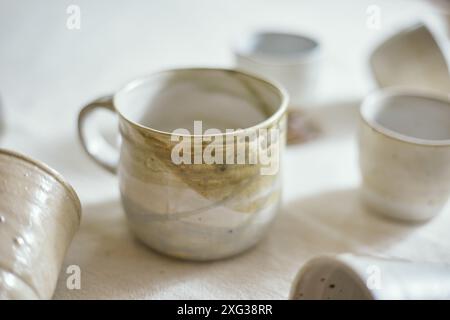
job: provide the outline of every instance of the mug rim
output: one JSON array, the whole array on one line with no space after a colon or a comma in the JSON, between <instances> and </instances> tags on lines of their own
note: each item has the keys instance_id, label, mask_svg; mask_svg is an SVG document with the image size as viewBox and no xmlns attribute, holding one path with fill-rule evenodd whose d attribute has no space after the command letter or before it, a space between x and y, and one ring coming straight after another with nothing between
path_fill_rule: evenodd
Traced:
<instances>
[{"instance_id":1,"label":"mug rim","mask_svg":"<svg viewBox=\"0 0 450 320\"><path fill-rule=\"evenodd\" d=\"M1 154L18 159L20 161L32 164L51 176L60 183L63 187L70 195L75 205L77 213L79 219L81 219L81 203L79 197L74 189L59 172L58 172L44 163L40 161L11 150L0 148L0 154Z\"/></svg>"},{"instance_id":2,"label":"mug rim","mask_svg":"<svg viewBox=\"0 0 450 320\"><path fill-rule=\"evenodd\" d=\"M219 134L203 134L199 135L191 134L185 134L177 133L176 136L185 137L190 137L223 136L234 135L256 130L267 127L285 114L289 100L289 96L286 90L276 82L263 77L232 68L220 68L198 67L193 67L189 68L174 68L166 69L151 73L134 79L128 82L113 94L112 101L115 110L120 117L133 126L156 133L167 136L172 136L174 132L170 132L163 130L159 130L139 123L126 117L117 106L116 100L119 94L126 94L156 76L167 73L176 73L182 71L218 71L242 74L243 75L257 81L274 88L280 99L277 110L271 115L267 117L262 121L252 126L235 130L232 132L223 132Z\"/></svg>"},{"instance_id":3,"label":"mug rim","mask_svg":"<svg viewBox=\"0 0 450 320\"><path fill-rule=\"evenodd\" d=\"M450 101L446 99L441 95L423 90L416 90L401 88L391 88L387 89L380 89L373 92L364 99L360 107L359 117L368 126L380 134L391 139L402 142L418 146L443 147L450 147L450 139L428 139L418 138L400 133L396 131L389 129L367 116L366 110L373 106L374 102L377 102L395 97L407 97L427 99L436 101L445 104L450 108Z\"/></svg>"}]
</instances>

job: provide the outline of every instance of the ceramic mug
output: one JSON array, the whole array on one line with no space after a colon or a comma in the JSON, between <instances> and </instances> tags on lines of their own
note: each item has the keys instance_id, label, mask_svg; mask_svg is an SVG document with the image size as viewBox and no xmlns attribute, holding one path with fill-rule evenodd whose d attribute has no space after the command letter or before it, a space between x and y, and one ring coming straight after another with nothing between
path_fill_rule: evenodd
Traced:
<instances>
[{"instance_id":1,"label":"ceramic mug","mask_svg":"<svg viewBox=\"0 0 450 320\"><path fill-rule=\"evenodd\" d=\"M413 262L405 260L350 254L341 254L315 257L306 263L298 273L291 287L290 299L299 300L389 300L424 299L450 299L450 266L445 264L439 264L423 262Z\"/></svg>"},{"instance_id":2,"label":"ceramic mug","mask_svg":"<svg viewBox=\"0 0 450 320\"><path fill-rule=\"evenodd\" d=\"M50 299L53 294L66 251L73 237L79 226L81 214L81 207L78 197L72 188L58 173L41 163L11 151L0 149L0 299Z\"/></svg>"},{"instance_id":3,"label":"ceramic mug","mask_svg":"<svg viewBox=\"0 0 450 320\"><path fill-rule=\"evenodd\" d=\"M448 98L397 89L389 89L376 92L367 97L363 103L360 110L361 118L359 136L359 160L363 181L361 190L363 200L369 207L382 214L387 216L405 220L422 220L430 218L443 210L450 196L450 102Z\"/></svg>"},{"instance_id":4,"label":"ceramic mug","mask_svg":"<svg viewBox=\"0 0 450 320\"><path fill-rule=\"evenodd\" d=\"M238 253L254 245L265 233L278 210L281 191L281 179L280 170L276 170L271 174L261 174L264 163L236 162L239 146L251 157L260 151L257 145L248 139L240 140L240 134L251 135L263 130L269 129L279 133L279 137L271 140L268 144L278 167L285 140L285 114L287 99L283 90L267 81L234 70L197 68L164 71L133 81L111 96L92 102L81 111L79 117L79 134L84 148L92 158L110 172L118 173L121 196L130 227L137 237L150 247L160 252L183 259L206 260L222 258ZM102 107L117 114L119 119L119 130L121 135L120 158L106 147L105 140L87 123L91 112ZM194 161L204 156L213 140L217 142L214 157L220 154L221 161ZM173 157L179 155L180 141L188 145L181 153L188 158L183 162ZM203 130L196 131L200 122ZM240 144L227 143L239 140Z\"/></svg>"},{"instance_id":5,"label":"ceramic mug","mask_svg":"<svg viewBox=\"0 0 450 320\"><path fill-rule=\"evenodd\" d=\"M291 107L304 107L313 101L315 94L318 78L321 54L321 50L319 42L312 38L302 35L290 33L278 32L256 32L240 39L234 48L235 59L237 68L249 72L260 75L276 81L285 87L290 97Z\"/></svg>"}]
</instances>

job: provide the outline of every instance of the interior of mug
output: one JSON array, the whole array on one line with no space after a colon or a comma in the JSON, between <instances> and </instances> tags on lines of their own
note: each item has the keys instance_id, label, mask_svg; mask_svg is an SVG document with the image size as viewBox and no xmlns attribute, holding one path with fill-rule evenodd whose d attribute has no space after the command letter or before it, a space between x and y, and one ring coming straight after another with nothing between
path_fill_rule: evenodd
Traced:
<instances>
[{"instance_id":1,"label":"interior of mug","mask_svg":"<svg viewBox=\"0 0 450 320\"><path fill-rule=\"evenodd\" d=\"M373 299L368 289L357 274L351 268L339 261L328 258L317 258L308 263L300 272L291 292L291 299L302 300L367 300Z\"/></svg>"},{"instance_id":2,"label":"interior of mug","mask_svg":"<svg viewBox=\"0 0 450 320\"><path fill-rule=\"evenodd\" d=\"M114 103L119 113L128 120L148 128L168 133L172 132L177 129L186 129L194 135L194 121L201 121L203 131L209 129L218 129L221 133L228 129L243 129L252 127L264 122L285 108L285 95L279 88L266 81L238 71L222 69L181 69L161 72L142 79L136 80L117 93L114 98Z\"/></svg>"},{"instance_id":3,"label":"interior of mug","mask_svg":"<svg viewBox=\"0 0 450 320\"><path fill-rule=\"evenodd\" d=\"M240 54L255 59L266 59L272 62L281 61L288 59L296 59L308 56L319 48L319 43L313 39L305 36L295 34L267 32L259 32L242 39L238 44L238 50Z\"/></svg>"},{"instance_id":4,"label":"interior of mug","mask_svg":"<svg viewBox=\"0 0 450 320\"><path fill-rule=\"evenodd\" d=\"M450 144L450 101L418 94L412 94L396 92L382 92L369 96L361 107L361 115L371 126L385 134L398 139L415 143L435 145L445 145Z\"/></svg>"}]
</instances>

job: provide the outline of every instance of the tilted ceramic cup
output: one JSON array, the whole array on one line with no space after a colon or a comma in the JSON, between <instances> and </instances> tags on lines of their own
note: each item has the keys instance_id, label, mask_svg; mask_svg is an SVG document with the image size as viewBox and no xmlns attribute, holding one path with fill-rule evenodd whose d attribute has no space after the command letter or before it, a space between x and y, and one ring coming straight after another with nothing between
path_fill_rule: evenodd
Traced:
<instances>
[{"instance_id":1,"label":"tilted ceramic cup","mask_svg":"<svg viewBox=\"0 0 450 320\"><path fill-rule=\"evenodd\" d=\"M58 173L41 163L14 152L0 149L0 299L50 299L53 294L66 251L80 223L81 209L79 200L74 190Z\"/></svg>"},{"instance_id":2,"label":"tilted ceramic cup","mask_svg":"<svg viewBox=\"0 0 450 320\"><path fill-rule=\"evenodd\" d=\"M341 254L315 257L307 262L298 273L291 287L290 299L301 300L399 300L422 299L450 299L450 266L446 264L439 264L369 256L349 254Z\"/></svg>"},{"instance_id":3,"label":"tilted ceramic cup","mask_svg":"<svg viewBox=\"0 0 450 320\"><path fill-rule=\"evenodd\" d=\"M450 73L450 0L427 0L428 3L434 7L430 15L426 17L425 22L432 32L443 54L447 61L448 70L446 71Z\"/></svg>"},{"instance_id":4,"label":"tilted ceramic cup","mask_svg":"<svg viewBox=\"0 0 450 320\"><path fill-rule=\"evenodd\" d=\"M388 35L375 45L373 50L370 54L368 64L370 79L374 88L405 87L414 90L436 92L446 95L450 90L450 76L448 66L444 56L444 51L440 49L438 44L427 26L422 23L414 23L400 30L394 30L392 34Z\"/></svg>"},{"instance_id":5,"label":"tilted ceramic cup","mask_svg":"<svg viewBox=\"0 0 450 320\"><path fill-rule=\"evenodd\" d=\"M160 252L183 259L208 260L222 258L238 253L254 245L265 233L276 214L280 203L281 183L280 169L269 174L262 174L263 163L237 163L236 159L238 152L231 154L239 145L225 144L225 140L232 141L241 134L251 134L266 129L273 129L280 134L277 139L269 139L275 166L279 168L285 137L285 125L286 93L269 82L234 70L197 68L163 71L131 82L112 96L95 101L84 108L79 115L79 132L81 140L88 154L109 171L118 174L121 195L129 226L138 238L150 247ZM120 158L107 148L107 144L89 123L91 111L103 108L118 114L121 139ZM190 145L182 153L191 160L206 154L210 142L224 139L214 154L226 156L226 163L212 162L181 163L176 157L182 140ZM245 138L240 144L250 156L258 153L258 145ZM196 132L195 125L202 121L202 129ZM226 133L224 129L243 129L236 132Z\"/></svg>"},{"instance_id":6,"label":"tilted ceramic cup","mask_svg":"<svg viewBox=\"0 0 450 320\"><path fill-rule=\"evenodd\" d=\"M399 89L389 89L376 92L367 97L361 107L361 116L359 136L359 161L363 181L361 191L364 202L371 208L383 215L404 220L422 220L431 218L443 210L450 197L450 102L448 98L406 91Z\"/></svg>"},{"instance_id":7,"label":"tilted ceramic cup","mask_svg":"<svg viewBox=\"0 0 450 320\"><path fill-rule=\"evenodd\" d=\"M284 86L289 94L291 107L305 107L315 98L321 55L321 50L319 42L312 38L298 34L279 32L255 32L240 39L234 48L235 59L237 68L251 73L258 74L278 82Z\"/></svg>"}]
</instances>

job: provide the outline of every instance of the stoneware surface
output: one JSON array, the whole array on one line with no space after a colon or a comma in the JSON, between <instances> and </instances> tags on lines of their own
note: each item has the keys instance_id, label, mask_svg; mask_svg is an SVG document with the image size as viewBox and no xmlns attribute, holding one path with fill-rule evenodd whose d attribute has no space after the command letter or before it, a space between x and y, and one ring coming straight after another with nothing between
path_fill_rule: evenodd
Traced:
<instances>
[{"instance_id":1,"label":"stoneware surface","mask_svg":"<svg viewBox=\"0 0 450 320\"><path fill-rule=\"evenodd\" d=\"M396 86L428 91L447 95L450 91L450 82L449 65L447 65L443 52L430 31L423 23L416 23L406 28L396 32L386 37L377 45L370 55L369 62L371 76L377 86L382 88ZM437 20L432 19L433 22Z\"/></svg>"},{"instance_id":2,"label":"stoneware surface","mask_svg":"<svg viewBox=\"0 0 450 320\"><path fill-rule=\"evenodd\" d=\"M425 22L430 29L441 50L443 53L449 67L449 73L450 71L450 0L429 0L428 2L432 5L434 9L425 20Z\"/></svg>"},{"instance_id":3,"label":"stoneware surface","mask_svg":"<svg viewBox=\"0 0 450 320\"><path fill-rule=\"evenodd\" d=\"M59 272L67 249L80 223L81 209L79 200L73 189L65 182L61 176L47 166L16 153L0 149L0 299L51 299L56 285Z\"/></svg>"},{"instance_id":4,"label":"stoneware surface","mask_svg":"<svg viewBox=\"0 0 450 320\"><path fill-rule=\"evenodd\" d=\"M361 122L359 135L360 165L363 180L362 195L364 200L371 208L384 215L406 220L421 220L430 218L442 211L450 197L450 102L446 97L432 96L412 91L406 91L391 89L386 89L371 94L366 98L361 107Z\"/></svg>"},{"instance_id":5,"label":"stoneware surface","mask_svg":"<svg viewBox=\"0 0 450 320\"><path fill-rule=\"evenodd\" d=\"M312 102L315 97L318 80L320 62L322 53L320 43L316 39L299 34L276 32L263 31L253 33L239 39L233 49L237 68L272 79L285 87L289 94L290 98L290 103L292 107L304 107Z\"/></svg>"},{"instance_id":6,"label":"stoneware surface","mask_svg":"<svg viewBox=\"0 0 450 320\"><path fill-rule=\"evenodd\" d=\"M181 69L162 72L134 81L121 90L109 101L110 110L115 110L120 116L119 124L122 140L119 163L117 169L123 205L128 217L128 224L139 239L156 250L180 258L202 260L222 258L238 253L256 244L266 232L279 209L281 193L281 169L269 175L260 174L263 164L236 164L237 151L231 155L231 164L222 163L181 164L174 163L172 151L180 141L171 138L171 132L176 129L188 129L189 153L195 157L203 155L209 143L196 140L194 135L193 121L203 120L203 130L215 128L226 143L224 133L226 129L242 129L249 134L258 133L259 129L278 129L280 135L278 140L270 142L268 147L277 152L278 156L273 155L276 168L280 167L285 141L285 114L287 99L286 94L271 83L237 71L221 69ZM102 108L109 102L99 101L87 106L80 114L80 136L88 152L101 163L105 155L98 147L98 139L90 140L91 136L85 132L85 119L96 106ZM247 141L241 143L249 157L258 156L258 146ZM221 151L227 159L235 144L220 144ZM110 165L113 160L104 159L105 168L115 171Z\"/></svg>"},{"instance_id":7,"label":"stoneware surface","mask_svg":"<svg viewBox=\"0 0 450 320\"><path fill-rule=\"evenodd\" d=\"M334 256L322 256L313 258L302 267L292 285L290 299L345 300L355 299L362 300L372 299L381 300L386 299L390 300L427 299L450 299L450 265L433 263L413 262L405 260L350 254L342 254Z\"/></svg>"}]
</instances>

